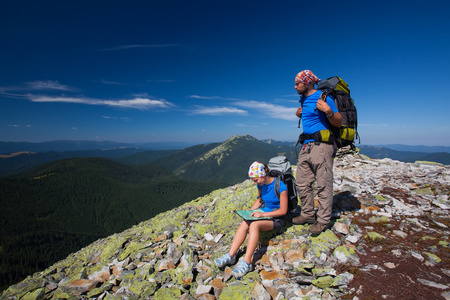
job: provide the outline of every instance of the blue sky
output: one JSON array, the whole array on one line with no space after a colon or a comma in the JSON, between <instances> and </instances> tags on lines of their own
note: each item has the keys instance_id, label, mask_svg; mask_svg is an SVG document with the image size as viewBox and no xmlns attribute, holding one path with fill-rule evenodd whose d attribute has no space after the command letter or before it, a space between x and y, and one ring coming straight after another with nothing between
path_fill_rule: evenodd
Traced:
<instances>
[{"instance_id":1,"label":"blue sky","mask_svg":"<svg viewBox=\"0 0 450 300\"><path fill-rule=\"evenodd\" d=\"M121 1L10 1L0 0L0 140L38 142L63 139L132 142L182 141L194 144L224 141L234 135L249 134L259 139L271 138L282 141L295 141L300 133L295 113L299 98L294 89L294 77L302 69L311 69L321 80L338 74L348 82L358 110L361 144L450 145L450 99L446 91L450 81L450 27L447 23L450 1L423 0L413 1L292 1L221 1L177 1L173 0Z\"/></svg>"}]
</instances>

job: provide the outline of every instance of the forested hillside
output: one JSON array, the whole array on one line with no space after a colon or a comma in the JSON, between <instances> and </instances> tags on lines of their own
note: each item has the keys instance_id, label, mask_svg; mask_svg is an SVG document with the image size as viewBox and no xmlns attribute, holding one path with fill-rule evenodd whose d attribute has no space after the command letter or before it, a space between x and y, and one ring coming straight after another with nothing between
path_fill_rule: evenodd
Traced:
<instances>
[{"instance_id":1,"label":"forested hillside","mask_svg":"<svg viewBox=\"0 0 450 300\"><path fill-rule=\"evenodd\" d=\"M3 288L39 270L98 239L130 227L159 213L173 208L218 188L227 186L223 183L211 182L192 182L178 178L171 172L159 166L150 164L136 166L126 165L101 158L75 158L65 160L55 161L13 177L0 179L0 276L0 284Z\"/></svg>"},{"instance_id":2,"label":"forested hillside","mask_svg":"<svg viewBox=\"0 0 450 300\"><path fill-rule=\"evenodd\" d=\"M121 148L117 149L102 150L102 149L78 151L70 151L58 152L54 151L46 152L36 152L22 151L17 153L13 153L0 155L0 175L4 177L12 173L20 172L40 165L52 161L76 157L99 157L110 158L126 156L143 151L141 148ZM156 150L154 156L159 152ZM163 155L166 155L165 151Z\"/></svg>"},{"instance_id":3,"label":"forested hillside","mask_svg":"<svg viewBox=\"0 0 450 300\"><path fill-rule=\"evenodd\" d=\"M174 170L185 163L190 161L205 153L214 148L220 145L220 143L214 143L206 145L202 144L194 146L179 150L146 151L145 151L115 159L117 161L126 163L131 164L144 164L152 162L165 168L169 170Z\"/></svg>"},{"instance_id":4,"label":"forested hillside","mask_svg":"<svg viewBox=\"0 0 450 300\"><path fill-rule=\"evenodd\" d=\"M272 145L258 140L251 136L248 135L244 136L235 136L200 156L188 161L173 170L179 176L186 179L191 179L203 181L210 180L232 184L239 182L246 179L248 167L252 162L256 160L267 163L271 157L279 155L285 155L290 160L292 164L296 164L295 148L291 145L287 146Z\"/></svg>"}]
</instances>

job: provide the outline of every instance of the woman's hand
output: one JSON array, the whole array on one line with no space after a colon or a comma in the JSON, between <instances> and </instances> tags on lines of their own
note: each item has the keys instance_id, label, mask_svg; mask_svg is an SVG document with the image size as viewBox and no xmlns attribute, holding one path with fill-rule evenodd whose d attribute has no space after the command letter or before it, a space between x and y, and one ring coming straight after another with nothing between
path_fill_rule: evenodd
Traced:
<instances>
[{"instance_id":1,"label":"woman's hand","mask_svg":"<svg viewBox=\"0 0 450 300\"><path fill-rule=\"evenodd\" d=\"M264 213L258 212L253 212L251 215L251 216L256 218L260 218L264 217Z\"/></svg>"}]
</instances>

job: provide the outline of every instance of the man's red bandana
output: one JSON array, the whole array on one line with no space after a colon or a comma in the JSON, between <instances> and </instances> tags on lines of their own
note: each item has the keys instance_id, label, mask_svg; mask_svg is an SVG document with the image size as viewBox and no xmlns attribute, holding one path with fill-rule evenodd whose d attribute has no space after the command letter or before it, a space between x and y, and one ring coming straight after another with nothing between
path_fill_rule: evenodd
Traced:
<instances>
[{"instance_id":1,"label":"man's red bandana","mask_svg":"<svg viewBox=\"0 0 450 300\"><path fill-rule=\"evenodd\" d=\"M313 72L309 70L303 70L296 75L295 79L295 83L302 83L306 85L313 84L315 84L321 81L317 76L315 76Z\"/></svg>"}]
</instances>

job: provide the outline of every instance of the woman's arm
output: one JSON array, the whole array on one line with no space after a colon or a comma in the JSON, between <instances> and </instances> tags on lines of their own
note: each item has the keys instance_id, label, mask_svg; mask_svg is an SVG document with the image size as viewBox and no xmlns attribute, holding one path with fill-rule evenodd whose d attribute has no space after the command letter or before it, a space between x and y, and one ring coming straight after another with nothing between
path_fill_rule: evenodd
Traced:
<instances>
[{"instance_id":1,"label":"woman's arm","mask_svg":"<svg viewBox=\"0 0 450 300\"><path fill-rule=\"evenodd\" d=\"M283 191L280 196L280 208L274 211L261 213L256 212L252 214L252 216L259 217L279 217L284 216L287 214L288 208L288 196L287 191Z\"/></svg>"},{"instance_id":2,"label":"woman's arm","mask_svg":"<svg viewBox=\"0 0 450 300\"><path fill-rule=\"evenodd\" d=\"M250 209L251 210L257 209L258 208L262 205L261 192L258 188L258 196L256 200Z\"/></svg>"}]
</instances>

